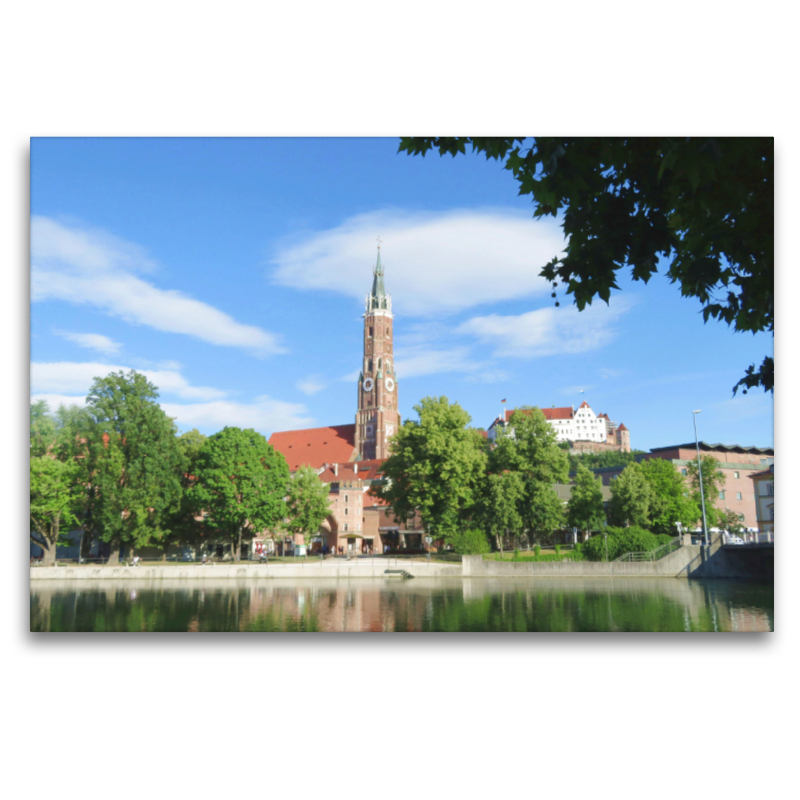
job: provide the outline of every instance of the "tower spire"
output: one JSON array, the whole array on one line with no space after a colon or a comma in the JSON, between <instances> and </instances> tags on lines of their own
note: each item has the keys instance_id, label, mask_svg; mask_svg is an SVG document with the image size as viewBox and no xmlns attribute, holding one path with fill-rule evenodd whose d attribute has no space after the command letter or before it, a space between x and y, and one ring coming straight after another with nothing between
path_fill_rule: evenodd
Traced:
<instances>
[{"instance_id":1,"label":"tower spire","mask_svg":"<svg viewBox=\"0 0 800 800\"><path fill-rule=\"evenodd\" d=\"M367 300L367 310L391 310L391 302L386 293L384 282L384 269L381 262L380 251L380 244L378 244L377 257L376 263L373 269L373 283L371 293Z\"/></svg>"}]
</instances>

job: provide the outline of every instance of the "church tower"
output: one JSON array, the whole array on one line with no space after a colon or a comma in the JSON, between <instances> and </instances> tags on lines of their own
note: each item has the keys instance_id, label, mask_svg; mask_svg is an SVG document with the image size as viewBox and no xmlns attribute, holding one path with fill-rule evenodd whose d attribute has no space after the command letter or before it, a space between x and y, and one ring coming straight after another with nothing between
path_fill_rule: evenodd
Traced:
<instances>
[{"instance_id":1,"label":"church tower","mask_svg":"<svg viewBox=\"0 0 800 800\"><path fill-rule=\"evenodd\" d=\"M358 383L358 408L355 427L355 444L359 459L386 459L389 455L389 440L400 425L397 382L394 370L393 345L393 321L391 296L385 293L383 268L381 264L379 245L371 292L366 298L364 321L364 339L362 367Z\"/></svg>"}]
</instances>

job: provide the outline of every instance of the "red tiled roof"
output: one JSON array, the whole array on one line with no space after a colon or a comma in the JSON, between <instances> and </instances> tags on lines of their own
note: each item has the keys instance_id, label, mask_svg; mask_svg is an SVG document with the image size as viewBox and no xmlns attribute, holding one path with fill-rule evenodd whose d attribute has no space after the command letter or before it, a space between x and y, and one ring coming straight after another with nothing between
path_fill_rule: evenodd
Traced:
<instances>
[{"instance_id":1,"label":"red tiled roof","mask_svg":"<svg viewBox=\"0 0 800 800\"><path fill-rule=\"evenodd\" d=\"M620 423L617 429L617 430L621 431L624 430L628 430L624 423Z\"/></svg>"},{"instance_id":2,"label":"red tiled roof","mask_svg":"<svg viewBox=\"0 0 800 800\"><path fill-rule=\"evenodd\" d=\"M373 496L368 493L364 495L363 509L382 507L386 507L389 505L387 501L381 499Z\"/></svg>"},{"instance_id":3,"label":"red tiled roof","mask_svg":"<svg viewBox=\"0 0 800 800\"><path fill-rule=\"evenodd\" d=\"M379 478L384 459L364 460L356 462L349 461L342 463L335 462L326 467L319 477L324 483L331 483L339 481L358 480L369 482ZM337 468L334 470L334 463Z\"/></svg>"},{"instance_id":4,"label":"red tiled roof","mask_svg":"<svg viewBox=\"0 0 800 800\"><path fill-rule=\"evenodd\" d=\"M589 404L584 400L580 406L578 407L581 408L585 407L590 408Z\"/></svg>"},{"instance_id":5,"label":"red tiled roof","mask_svg":"<svg viewBox=\"0 0 800 800\"><path fill-rule=\"evenodd\" d=\"M273 433L269 440L270 444L286 458L290 471L294 472L302 465L308 465L315 469L319 469L325 464L350 462L355 457L355 424L279 432Z\"/></svg>"},{"instance_id":6,"label":"red tiled roof","mask_svg":"<svg viewBox=\"0 0 800 800\"><path fill-rule=\"evenodd\" d=\"M539 408L542 412L547 420L572 419L574 415L573 407L553 407L551 408ZM516 409L505 410L502 421L507 423ZM493 422L490 429L500 422L501 418L497 417Z\"/></svg>"}]
</instances>

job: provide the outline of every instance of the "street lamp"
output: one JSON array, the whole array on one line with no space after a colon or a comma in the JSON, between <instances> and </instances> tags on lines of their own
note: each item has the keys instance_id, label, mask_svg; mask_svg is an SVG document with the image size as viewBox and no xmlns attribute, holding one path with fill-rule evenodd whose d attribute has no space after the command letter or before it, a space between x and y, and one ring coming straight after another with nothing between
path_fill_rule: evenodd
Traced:
<instances>
[{"instance_id":1,"label":"street lamp","mask_svg":"<svg viewBox=\"0 0 800 800\"><path fill-rule=\"evenodd\" d=\"M698 472L700 488L703 524L704 543L706 547L709 545L708 532L702 477L702 469L700 457L699 442L697 432L696 415L700 413L700 410L694 410L693 413L694 428L695 432L697 456L698 468Z\"/></svg>"}]
</instances>

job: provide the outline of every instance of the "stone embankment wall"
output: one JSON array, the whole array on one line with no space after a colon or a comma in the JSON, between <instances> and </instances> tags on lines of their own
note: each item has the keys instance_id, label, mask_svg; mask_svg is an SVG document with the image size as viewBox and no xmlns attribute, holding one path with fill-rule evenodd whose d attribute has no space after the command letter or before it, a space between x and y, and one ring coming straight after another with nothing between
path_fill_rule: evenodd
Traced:
<instances>
[{"instance_id":1,"label":"stone embankment wall","mask_svg":"<svg viewBox=\"0 0 800 800\"><path fill-rule=\"evenodd\" d=\"M580 578L625 577L744 578L771 579L774 574L774 551L772 547L751 548L747 546L725 547L717 540L712 543L707 553L702 546L685 546L654 562L503 562L484 560L482 556L464 556L461 564L417 561L374 559L335 560L260 564L247 563L214 565L180 564L165 566L89 566L31 567L30 580L169 579L294 578L387 578L386 569L403 569L414 577L453 578L526 577Z\"/></svg>"}]
</instances>

